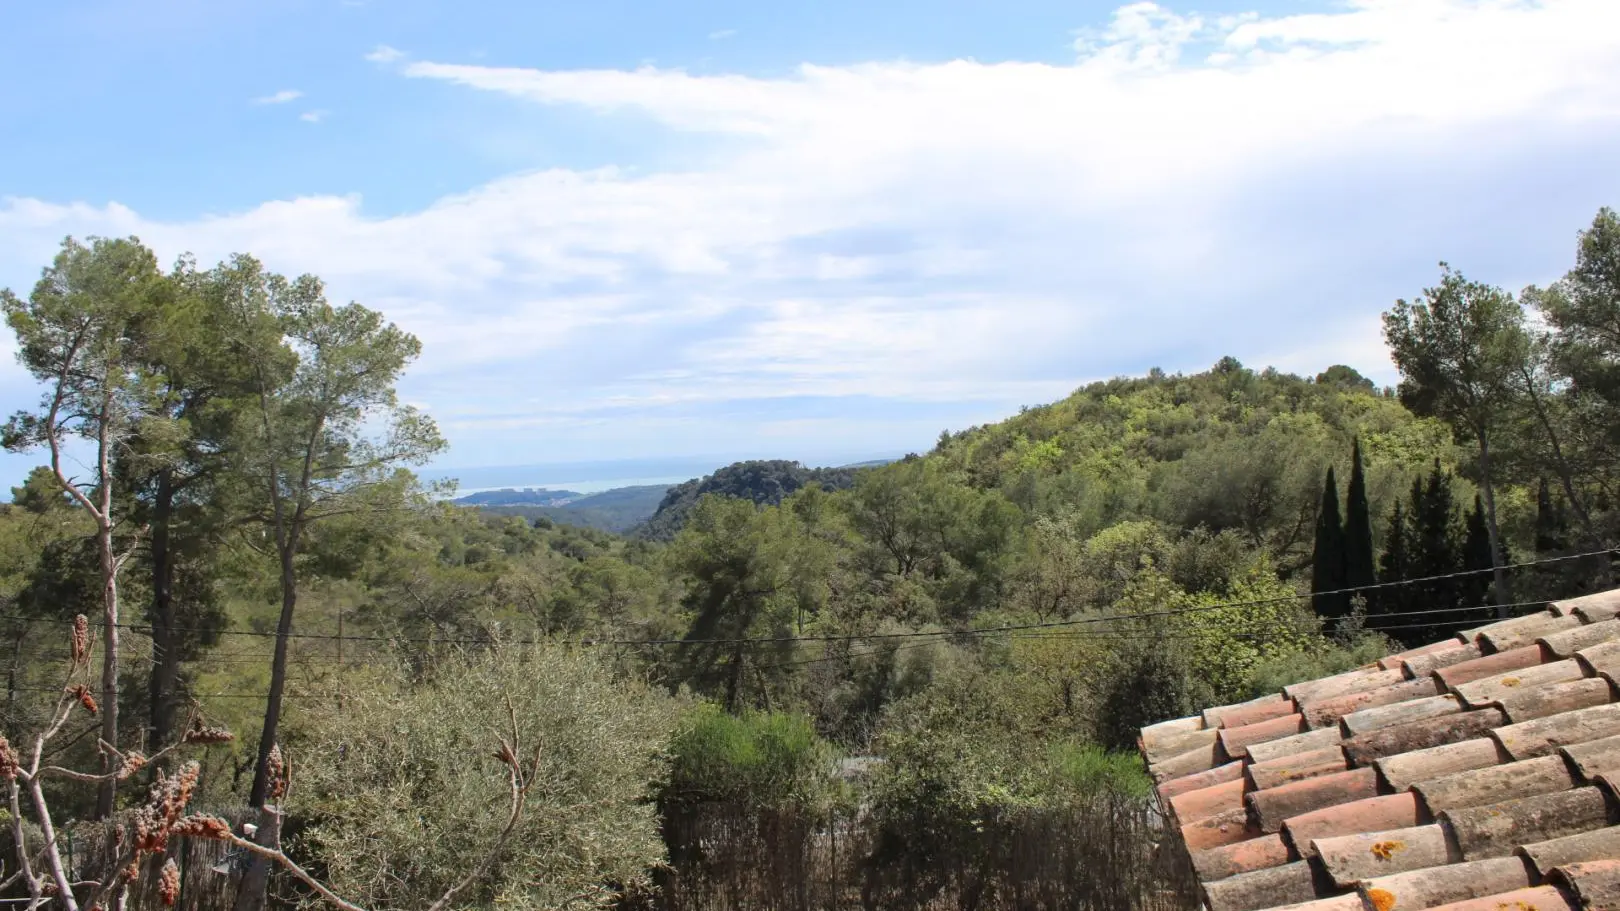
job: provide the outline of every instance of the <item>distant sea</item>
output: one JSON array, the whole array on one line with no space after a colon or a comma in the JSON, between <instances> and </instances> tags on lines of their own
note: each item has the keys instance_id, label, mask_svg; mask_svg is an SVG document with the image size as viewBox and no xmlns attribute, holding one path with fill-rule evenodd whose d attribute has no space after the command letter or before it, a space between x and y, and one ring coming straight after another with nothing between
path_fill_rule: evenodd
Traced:
<instances>
[{"instance_id":1,"label":"distant sea","mask_svg":"<svg viewBox=\"0 0 1620 911\"><path fill-rule=\"evenodd\" d=\"M686 475L645 478L624 478L589 480L527 482L498 485L489 487L457 487L456 495L461 496L489 491L508 490L543 489L555 491L566 491L583 494L591 494L618 488L645 486L671 486L690 480Z\"/></svg>"},{"instance_id":2,"label":"distant sea","mask_svg":"<svg viewBox=\"0 0 1620 911\"><path fill-rule=\"evenodd\" d=\"M571 491L586 494L622 487L652 485L673 485L704 476L740 459L710 456L611 460L604 461L456 468L429 468L418 473L426 481L454 479L458 482L458 495L494 490L536 488ZM799 460L812 467L847 465L872 460L872 454L833 459Z\"/></svg>"}]
</instances>

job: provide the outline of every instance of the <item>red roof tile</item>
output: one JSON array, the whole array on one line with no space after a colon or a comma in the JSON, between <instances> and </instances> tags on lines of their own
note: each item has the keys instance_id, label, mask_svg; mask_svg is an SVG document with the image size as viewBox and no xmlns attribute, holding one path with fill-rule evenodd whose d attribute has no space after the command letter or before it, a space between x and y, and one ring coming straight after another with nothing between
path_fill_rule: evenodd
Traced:
<instances>
[{"instance_id":1,"label":"red roof tile","mask_svg":"<svg viewBox=\"0 0 1620 911\"><path fill-rule=\"evenodd\" d=\"M1203 881L1212 881L1239 874L1281 865L1292 860L1281 835L1271 834L1202 851L1192 852L1190 856L1195 870Z\"/></svg>"},{"instance_id":2,"label":"red roof tile","mask_svg":"<svg viewBox=\"0 0 1620 911\"><path fill-rule=\"evenodd\" d=\"M1493 704L1504 697L1509 696L1528 688L1582 679L1585 675L1577 661L1569 659L1506 672L1455 686L1453 690L1464 702L1468 708L1477 708Z\"/></svg>"},{"instance_id":3,"label":"red roof tile","mask_svg":"<svg viewBox=\"0 0 1620 911\"><path fill-rule=\"evenodd\" d=\"M1259 790L1345 771L1349 768L1342 747L1336 745L1325 749L1285 756L1267 762L1251 763L1244 773L1250 784L1250 790Z\"/></svg>"},{"instance_id":4,"label":"red roof tile","mask_svg":"<svg viewBox=\"0 0 1620 911\"><path fill-rule=\"evenodd\" d=\"M1609 808L1602 790L1596 787L1583 787L1572 790L1514 799L1476 807L1443 811L1439 816L1441 823L1446 826L1466 859L1473 860L1512 854L1521 845L1549 840L1595 829L1609 824Z\"/></svg>"},{"instance_id":5,"label":"red roof tile","mask_svg":"<svg viewBox=\"0 0 1620 911\"><path fill-rule=\"evenodd\" d=\"M1412 827L1428 821L1415 795L1409 792L1373 797L1321 809L1290 818L1283 823L1282 832L1284 840L1295 854L1302 857L1313 857L1316 851L1312 844L1315 840L1361 832L1378 831Z\"/></svg>"},{"instance_id":6,"label":"red roof tile","mask_svg":"<svg viewBox=\"0 0 1620 911\"><path fill-rule=\"evenodd\" d=\"M1245 775L1245 764L1241 761L1234 761L1207 771L1186 776L1168 781L1158 786L1159 799L1167 805L1171 799L1180 794L1223 783L1243 779Z\"/></svg>"},{"instance_id":7,"label":"red roof tile","mask_svg":"<svg viewBox=\"0 0 1620 911\"><path fill-rule=\"evenodd\" d=\"M1534 881L1530 867L1519 857L1506 857L1424 868L1365 878L1360 890L1365 897L1377 893L1377 904L1385 911L1411 911L1530 887Z\"/></svg>"},{"instance_id":8,"label":"red roof tile","mask_svg":"<svg viewBox=\"0 0 1620 911\"><path fill-rule=\"evenodd\" d=\"M1304 717L1296 712L1286 716L1234 728L1223 728L1218 731L1219 742L1225 756L1232 758L1242 758L1248 756L1247 749L1250 744L1261 743L1305 732Z\"/></svg>"},{"instance_id":9,"label":"red roof tile","mask_svg":"<svg viewBox=\"0 0 1620 911\"><path fill-rule=\"evenodd\" d=\"M1494 741L1488 738L1475 738L1469 740L1388 756L1375 761L1374 765L1386 786L1392 790L1404 790L1416 783L1477 769L1493 766L1506 759L1506 755Z\"/></svg>"},{"instance_id":10,"label":"red roof tile","mask_svg":"<svg viewBox=\"0 0 1620 911\"><path fill-rule=\"evenodd\" d=\"M1487 767L1416 783L1412 787L1430 814L1485 805L1499 801L1503 795L1530 797L1573 789L1578 784L1563 757L1554 755Z\"/></svg>"},{"instance_id":11,"label":"red roof tile","mask_svg":"<svg viewBox=\"0 0 1620 911\"><path fill-rule=\"evenodd\" d=\"M1620 638L1620 621L1607 620L1601 622L1578 626L1541 637L1538 641L1553 658L1563 659L1573 657L1576 652L1605 642Z\"/></svg>"},{"instance_id":12,"label":"red roof tile","mask_svg":"<svg viewBox=\"0 0 1620 911\"><path fill-rule=\"evenodd\" d=\"M1378 776L1372 768L1362 768L1314 778L1248 794L1245 801L1260 830L1267 833L1280 832L1284 821L1305 813L1378 795Z\"/></svg>"},{"instance_id":13,"label":"red roof tile","mask_svg":"<svg viewBox=\"0 0 1620 911\"><path fill-rule=\"evenodd\" d=\"M1519 723L1571 712L1604 704L1612 700L1613 690L1609 682L1601 678L1582 678L1582 679L1532 688L1503 697L1496 703L1506 714L1510 722Z\"/></svg>"},{"instance_id":14,"label":"red roof tile","mask_svg":"<svg viewBox=\"0 0 1620 911\"><path fill-rule=\"evenodd\" d=\"M1308 701L1301 706L1301 711L1310 727L1316 728L1334 724L1346 715L1365 709L1399 703L1440 694L1439 683L1430 676L1413 680L1407 680L1391 685L1330 698ZM1581 676L1577 667L1576 676Z\"/></svg>"},{"instance_id":15,"label":"red roof tile","mask_svg":"<svg viewBox=\"0 0 1620 911\"><path fill-rule=\"evenodd\" d=\"M1538 645L1528 645L1521 648L1486 655L1482 657L1438 669L1433 672L1447 690L1452 690L1462 684L1508 672L1535 666L1542 663L1543 649Z\"/></svg>"},{"instance_id":16,"label":"red roof tile","mask_svg":"<svg viewBox=\"0 0 1620 911\"><path fill-rule=\"evenodd\" d=\"M1291 755L1314 751L1338 745L1341 741L1340 731L1333 728L1324 728L1263 743L1251 744L1249 748L1249 762L1264 762Z\"/></svg>"},{"instance_id":17,"label":"red roof tile","mask_svg":"<svg viewBox=\"0 0 1620 911\"><path fill-rule=\"evenodd\" d=\"M1456 695L1446 695L1415 699L1411 701L1365 709L1345 716L1340 720L1340 725L1346 735L1354 736L1382 728L1443 715L1460 713L1463 709L1461 701Z\"/></svg>"},{"instance_id":18,"label":"red roof tile","mask_svg":"<svg viewBox=\"0 0 1620 911\"><path fill-rule=\"evenodd\" d=\"M1433 907L1435 911L1581 911L1580 907L1560 888L1549 886L1542 886L1517 890Z\"/></svg>"},{"instance_id":19,"label":"red roof tile","mask_svg":"<svg viewBox=\"0 0 1620 911\"><path fill-rule=\"evenodd\" d=\"M1219 728L1235 728L1284 717L1294 713L1296 709L1294 703L1290 700L1279 698L1262 703L1236 708L1221 715L1219 721Z\"/></svg>"},{"instance_id":20,"label":"red roof tile","mask_svg":"<svg viewBox=\"0 0 1620 911\"><path fill-rule=\"evenodd\" d=\"M1519 855L1527 859L1540 877L1548 877L1555 868L1574 863L1620 858L1620 827L1611 826L1550 840L1522 846L1518 850Z\"/></svg>"},{"instance_id":21,"label":"red roof tile","mask_svg":"<svg viewBox=\"0 0 1620 911\"><path fill-rule=\"evenodd\" d=\"M1551 605L1549 610L1489 625L1334 677L1288 685L1283 692L1143 728L1140 739L1169 818L1176 819L1212 911L1396 911L1435 906L1454 911L1574 911L1580 904L1620 911L1620 826L1613 825L1620 801L1620 601L1619 590Z\"/></svg>"},{"instance_id":22,"label":"red roof tile","mask_svg":"<svg viewBox=\"0 0 1620 911\"><path fill-rule=\"evenodd\" d=\"M1244 808L1243 796L1249 789L1248 781L1239 779L1182 794L1172 799L1170 805L1176 820L1183 825Z\"/></svg>"},{"instance_id":23,"label":"red roof tile","mask_svg":"<svg viewBox=\"0 0 1620 911\"><path fill-rule=\"evenodd\" d=\"M1486 708L1437 717L1383 728L1345 740L1346 755L1354 766L1368 766L1377 759L1462 741L1480 736L1507 723L1506 715L1498 708Z\"/></svg>"},{"instance_id":24,"label":"red roof tile","mask_svg":"<svg viewBox=\"0 0 1620 911\"><path fill-rule=\"evenodd\" d=\"M1189 852L1196 852L1239 842L1256 837L1261 834L1257 826L1251 823L1247 810L1237 810L1179 827L1184 843Z\"/></svg>"},{"instance_id":25,"label":"red roof tile","mask_svg":"<svg viewBox=\"0 0 1620 911\"><path fill-rule=\"evenodd\" d=\"M1516 760L1554 753L1561 746L1583 743L1620 734L1620 703L1610 703L1506 726L1493 731L1491 736Z\"/></svg>"},{"instance_id":26,"label":"red roof tile","mask_svg":"<svg viewBox=\"0 0 1620 911\"><path fill-rule=\"evenodd\" d=\"M1205 891L1206 903L1211 911L1255 911L1277 905L1310 901L1322 897L1317 890L1316 875L1308 861L1296 862L1238 875L1206 884Z\"/></svg>"},{"instance_id":27,"label":"red roof tile","mask_svg":"<svg viewBox=\"0 0 1620 911\"><path fill-rule=\"evenodd\" d=\"M1551 877L1553 881L1567 887L1579 901L1581 906L1589 911L1612 911L1620 906L1620 860L1605 859L1571 864L1558 868Z\"/></svg>"},{"instance_id":28,"label":"red roof tile","mask_svg":"<svg viewBox=\"0 0 1620 911\"><path fill-rule=\"evenodd\" d=\"M1537 638L1583 625L1578 618L1571 616L1561 616L1547 611L1491 624L1475 631L1477 640L1487 652L1501 652L1534 644Z\"/></svg>"},{"instance_id":29,"label":"red roof tile","mask_svg":"<svg viewBox=\"0 0 1620 911\"><path fill-rule=\"evenodd\" d=\"M1221 727L1223 719L1229 714L1239 714L1246 710L1270 705L1281 704L1286 705L1288 701L1280 694L1274 693L1265 695L1246 702L1206 709L1202 714L1203 727L1212 729Z\"/></svg>"},{"instance_id":30,"label":"red roof tile","mask_svg":"<svg viewBox=\"0 0 1620 911\"><path fill-rule=\"evenodd\" d=\"M1407 871L1439 866L1462 861L1461 853L1450 840L1443 827L1436 823L1395 829L1316 839L1314 855L1325 872L1340 888L1352 888L1360 881Z\"/></svg>"}]
</instances>

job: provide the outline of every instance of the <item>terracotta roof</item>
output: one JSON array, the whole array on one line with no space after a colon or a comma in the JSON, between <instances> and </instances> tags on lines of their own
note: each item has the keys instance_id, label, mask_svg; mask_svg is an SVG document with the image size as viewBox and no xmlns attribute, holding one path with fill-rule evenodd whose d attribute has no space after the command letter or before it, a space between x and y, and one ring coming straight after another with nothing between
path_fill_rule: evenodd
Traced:
<instances>
[{"instance_id":1,"label":"terracotta roof","mask_svg":"<svg viewBox=\"0 0 1620 911\"><path fill-rule=\"evenodd\" d=\"M1170 823L1189 852L1210 911L1404 911L1408 909L1620 911L1620 600L1617 590L1552 604L1545 611L1486 625L1350 672L1285 687L1281 693L1145 727L1139 741Z\"/></svg>"}]
</instances>

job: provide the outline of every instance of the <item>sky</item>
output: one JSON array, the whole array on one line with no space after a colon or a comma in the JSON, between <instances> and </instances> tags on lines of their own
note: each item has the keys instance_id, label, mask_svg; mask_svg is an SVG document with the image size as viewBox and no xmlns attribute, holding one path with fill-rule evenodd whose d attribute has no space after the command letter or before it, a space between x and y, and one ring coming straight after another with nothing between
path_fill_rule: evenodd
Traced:
<instances>
[{"instance_id":1,"label":"sky","mask_svg":"<svg viewBox=\"0 0 1620 911\"><path fill-rule=\"evenodd\" d=\"M0 7L0 285L26 294L65 236L137 236L167 261L189 250L205 263L248 251L280 273L321 275L333 300L376 307L425 343L400 392L436 418L452 445L440 468L672 457L784 457L824 463L926 450L941 431L993 421L1107 376L1205 369L1223 356L1305 374L1344 362L1385 383L1397 379L1380 340L1379 313L1437 281L1440 261L1511 290L1556 279L1572 263L1577 232L1620 199L1620 2L1607 0L1359 0L1148 2L898 0L557 2L530 0L83 0ZM9 336L0 343L0 409L35 405L40 388L14 363ZM37 455L0 461L0 474L18 478Z\"/></svg>"}]
</instances>

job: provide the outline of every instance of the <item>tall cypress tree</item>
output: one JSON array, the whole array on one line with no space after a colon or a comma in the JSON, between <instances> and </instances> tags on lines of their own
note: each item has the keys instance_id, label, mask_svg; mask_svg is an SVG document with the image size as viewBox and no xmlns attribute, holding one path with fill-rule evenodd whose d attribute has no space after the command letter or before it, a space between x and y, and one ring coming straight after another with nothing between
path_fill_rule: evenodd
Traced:
<instances>
[{"instance_id":1,"label":"tall cypress tree","mask_svg":"<svg viewBox=\"0 0 1620 911\"><path fill-rule=\"evenodd\" d=\"M1483 571L1493 569L1490 540L1484 507L1480 496L1476 494L1472 510L1467 515L1464 526L1465 531L1461 553L1463 570L1481 571L1463 578L1459 587L1462 607L1469 607L1485 604L1489 594L1491 577Z\"/></svg>"},{"instance_id":2,"label":"tall cypress tree","mask_svg":"<svg viewBox=\"0 0 1620 911\"><path fill-rule=\"evenodd\" d=\"M1535 528L1535 548L1538 554L1560 552L1568 547L1568 521L1561 501L1555 502L1551 495L1547 478L1541 477L1538 489Z\"/></svg>"},{"instance_id":3,"label":"tall cypress tree","mask_svg":"<svg viewBox=\"0 0 1620 911\"><path fill-rule=\"evenodd\" d=\"M1457 512L1451 479L1436 460L1426 481L1415 482L1410 514L1411 534L1409 541L1411 579L1446 575L1464 569ZM1459 579L1441 579L1410 586L1413 610L1436 611L1463 606L1465 598ZM1453 611L1444 613L1428 613L1411 621L1419 624L1405 631L1420 645L1472 624L1472 615ZM1480 603L1472 600L1468 606Z\"/></svg>"},{"instance_id":4,"label":"tall cypress tree","mask_svg":"<svg viewBox=\"0 0 1620 911\"><path fill-rule=\"evenodd\" d=\"M1328 620L1330 627L1349 612L1349 597L1345 595L1324 595L1320 593L1346 588L1345 542L1334 470L1331 466L1327 470L1316 528L1312 580L1313 606L1318 616Z\"/></svg>"},{"instance_id":5,"label":"tall cypress tree","mask_svg":"<svg viewBox=\"0 0 1620 911\"><path fill-rule=\"evenodd\" d=\"M1387 583L1409 579L1411 562L1409 521L1402 502L1397 500L1392 511L1385 539L1385 545L1380 561L1380 578ZM1408 586L1393 586L1378 591L1372 600L1375 615L1396 616L1409 610ZM1376 625L1387 625L1388 621L1383 621Z\"/></svg>"},{"instance_id":6,"label":"tall cypress tree","mask_svg":"<svg viewBox=\"0 0 1620 911\"><path fill-rule=\"evenodd\" d=\"M1347 587L1363 587L1377 583L1372 536L1372 528L1361 449L1357 438L1353 444L1351 476L1347 490L1344 532L1345 562L1345 578Z\"/></svg>"}]
</instances>

